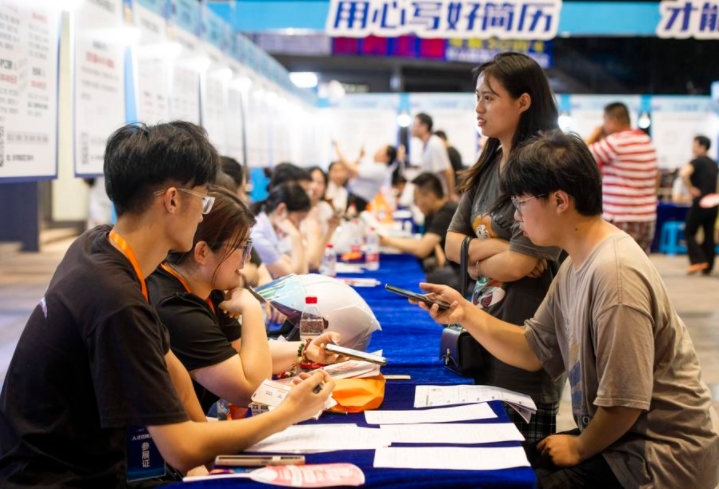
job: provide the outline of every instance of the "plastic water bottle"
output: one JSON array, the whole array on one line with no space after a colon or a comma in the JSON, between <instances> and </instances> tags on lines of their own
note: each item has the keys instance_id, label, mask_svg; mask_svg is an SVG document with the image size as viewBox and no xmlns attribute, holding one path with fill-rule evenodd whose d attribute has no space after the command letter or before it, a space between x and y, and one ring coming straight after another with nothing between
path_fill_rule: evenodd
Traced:
<instances>
[{"instance_id":1,"label":"plastic water bottle","mask_svg":"<svg viewBox=\"0 0 719 489\"><path fill-rule=\"evenodd\" d=\"M324 322L317 307L317 297L307 296L305 299L305 307L301 316L300 323L300 337L302 341L309 339L313 339L321 335L324 331Z\"/></svg>"},{"instance_id":2,"label":"plastic water bottle","mask_svg":"<svg viewBox=\"0 0 719 489\"><path fill-rule=\"evenodd\" d=\"M366 238L365 255L365 268L371 271L375 271L379 269L379 238L375 229L374 228L370 228Z\"/></svg>"},{"instance_id":3,"label":"plastic water bottle","mask_svg":"<svg viewBox=\"0 0 719 489\"><path fill-rule=\"evenodd\" d=\"M326 247L324 253L321 265L320 266L320 273L327 276L334 277L336 276L336 268L337 258L332 244L330 242Z\"/></svg>"}]
</instances>

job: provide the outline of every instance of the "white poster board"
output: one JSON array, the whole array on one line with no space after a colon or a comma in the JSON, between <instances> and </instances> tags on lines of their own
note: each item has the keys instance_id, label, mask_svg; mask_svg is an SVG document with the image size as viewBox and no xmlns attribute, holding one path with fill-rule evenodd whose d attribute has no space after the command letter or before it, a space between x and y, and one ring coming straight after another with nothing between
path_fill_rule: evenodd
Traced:
<instances>
[{"instance_id":1,"label":"white poster board","mask_svg":"<svg viewBox=\"0 0 719 489\"><path fill-rule=\"evenodd\" d=\"M75 14L74 37L75 44L74 57L75 91L74 102L75 124L75 173L79 176L94 176L103 174L104 153L107 139L111 134L125 123L125 91L124 56L128 33L123 30L124 9L122 0L85 0Z\"/></svg>"},{"instance_id":2,"label":"white poster board","mask_svg":"<svg viewBox=\"0 0 719 489\"><path fill-rule=\"evenodd\" d=\"M270 167L270 162L269 115L268 110L267 93L264 86L260 86L258 82L254 82L248 96L248 107L246 123L246 134L248 165L252 167Z\"/></svg>"},{"instance_id":3,"label":"white poster board","mask_svg":"<svg viewBox=\"0 0 719 489\"><path fill-rule=\"evenodd\" d=\"M228 89L229 77L221 70L214 69L208 72L204 78L203 88L201 93L202 101L202 122L210 141L216 148L221 155L227 153L227 132L226 127L227 117Z\"/></svg>"},{"instance_id":4,"label":"white poster board","mask_svg":"<svg viewBox=\"0 0 719 489\"><path fill-rule=\"evenodd\" d=\"M603 125L603 115L605 106L616 102L621 102L628 106L632 127L636 127L641 100L641 96L629 95L571 95L570 99L571 111L570 110L571 123L568 131L576 133L584 139L587 139L597 127Z\"/></svg>"},{"instance_id":5,"label":"white poster board","mask_svg":"<svg viewBox=\"0 0 719 489\"><path fill-rule=\"evenodd\" d=\"M433 131L442 130L446 133L450 143L460 153L464 166L470 167L477 161L479 135L477 125L477 120L475 95L470 93L454 94L428 94L410 94L410 100L411 114L413 118L418 113L426 113L433 118ZM421 166L421 157L423 149L423 143L416 138L410 138L410 160L412 164Z\"/></svg>"},{"instance_id":6,"label":"white poster board","mask_svg":"<svg viewBox=\"0 0 719 489\"><path fill-rule=\"evenodd\" d=\"M167 35L167 23L160 13L155 12L136 3L134 9L135 24L140 30L141 34L140 45L136 48L137 84L136 96L137 108L137 120L152 125L170 120L170 77L172 56L179 53L179 46L168 44Z\"/></svg>"},{"instance_id":7,"label":"white poster board","mask_svg":"<svg viewBox=\"0 0 719 489\"><path fill-rule=\"evenodd\" d=\"M398 94L358 94L345 96L339 106L335 108L327 109L326 128L331 140L337 141L343 153L348 159L353 160L359 156L360 150L364 148L366 155L371 158L373 154L383 146L388 145L396 146L398 141L398 132L397 117L400 99Z\"/></svg>"},{"instance_id":8,"label":"white poster board","mask_svg":"<svg viewBox=\"0 0 719 489\"><path fill-rule=\"evenodd\" d=\"M170 119L187 121L200 125L200 74L203 68L204 55L199 49L200 40L196 35L178 28L172 31L172 36L169 40L176 42L181 48L180 54L172 66L170 75L171 83L170 114Z\"/></svg>"},{"instance_id":9,"label":"white poster board","mask_svg":"<svg viewBox=\"0 0 719 489\"><path fill-rule=\"evenodd\" d=\"M27 8L22 0L1 0L0 5L0 103L0 181L32 180L57 177L58 74L58 57L60 12L41 8Z\"/></svg>"},{"instance_id":10,"label":"white poster board","mask_svg":"<svg viewBox=\"0 0 719 489\"><path fill-rule=\"evenodd\" d=\"M227 143L226 154L243 164L245 159L244 150L244 138L243 133L244 129L243 116L243 111L246 111L247 95L248 88L238 80L229 83L227 95L226 126ZM231 61L231 68L234 74L239 78L241 71L239 63Z\"/></svg>"},{"instance_id":11,"label":"white poster board","mask_svg":"<svg viewBox=\"0 0 719 489\"><path fill-rule=\"evenodd\" d=\"M651 102L652 112L651 135L657 150L660 168L680 168L687 164L693 158L692 151L692 145L694 137L701 135L708 137L712 143L710 150L710 156L716 159L717 151L717 136L719 132L719 119L713 110L712 103L710 97L688 96L676 96L674 97L653 97Z\"/></svg>"}]
</instances>

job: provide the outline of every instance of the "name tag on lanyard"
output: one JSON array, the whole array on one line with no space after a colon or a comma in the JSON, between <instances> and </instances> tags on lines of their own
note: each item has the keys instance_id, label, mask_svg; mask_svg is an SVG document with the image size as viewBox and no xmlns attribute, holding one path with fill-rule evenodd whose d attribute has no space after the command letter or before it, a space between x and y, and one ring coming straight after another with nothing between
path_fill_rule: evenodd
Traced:
<instances>
[{"instance_id":1,"label":"name tag on lanyard","mask_svg":"<svg viewBox=\"0 0 719 489\"><path fill-rule=\"evenodd\" d=\"M145 427L132 426L127 429L126 454L127 482L132 482L154 478L163 477L166 475L166 469L165 462L160 453L150 434Z\"/></svg>"}]
</instances>

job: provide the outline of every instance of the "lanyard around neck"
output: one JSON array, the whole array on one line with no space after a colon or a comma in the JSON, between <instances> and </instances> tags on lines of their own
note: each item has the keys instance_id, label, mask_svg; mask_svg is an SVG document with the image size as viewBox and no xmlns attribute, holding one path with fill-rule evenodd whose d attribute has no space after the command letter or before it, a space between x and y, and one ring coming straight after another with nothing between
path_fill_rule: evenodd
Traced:
<instances>
[{"instance_id":1,"label":"lanyard around neck","mask_svg":"<svg viewBox=\"0 0 719 489\"><path fill-rule=\"evenodd\" d=\"M191 289L188 283L185 278L181 276L178 272L167 263L163 263L161 266L163 270L164 270L178 280L186 291L187 293L192 293ZM214 306L209 297L204 300L209 306L214 315L215 313L216 315Z\"/></svg>"},{"instance_id":2,"label":"lanyard around neck","mask_svg":"<svg viewBox=\"0 0 719 489\"><path fill-rule=\"evenodd\" d=\"M119 249L131 264L141 284L141 290L145 300L149 302L149 298L145 279L136 257L128 242L123 238L113 229L109 234L109 239L115 243Z\"/></svg>"}]
</instances>

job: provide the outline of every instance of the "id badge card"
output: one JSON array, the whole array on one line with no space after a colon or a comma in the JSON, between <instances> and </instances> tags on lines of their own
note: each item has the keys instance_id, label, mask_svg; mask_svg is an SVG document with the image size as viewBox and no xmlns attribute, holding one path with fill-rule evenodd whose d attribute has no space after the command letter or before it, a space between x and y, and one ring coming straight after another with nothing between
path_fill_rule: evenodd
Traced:
<instances>
[{"instance_id":1,"label":"id badge card","mask_svg":"<svg viewBox=\"0 0 719 489\"><path fill-rule=\"evenodd\" d=\"M127 482L134 482L154 478L164 477L166 474L166 469L165 462L160 453L150 434L145 427L132 426L127 429L126 454Z\"/></svg>"}]
</instances>

